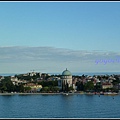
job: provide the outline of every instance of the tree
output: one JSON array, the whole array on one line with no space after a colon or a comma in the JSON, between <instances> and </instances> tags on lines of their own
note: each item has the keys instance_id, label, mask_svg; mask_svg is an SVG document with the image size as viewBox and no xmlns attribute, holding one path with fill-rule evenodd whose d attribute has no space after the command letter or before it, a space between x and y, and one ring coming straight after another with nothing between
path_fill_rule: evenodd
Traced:
<instances>
[{"instance_id":1,"label":"tree","mask_svg":"<svg viewBox=\"0 0 120 120\"><path fill-rule=\"evenodd\" d=\"M47 85L45 88L44 86L41 90L42 92L46 92L50 91L49 87Z\"/></svg>"},{"instance_id":2,"label":"tree","mask_svg":"<svg viewBox=\"0 0 120 120\"><path fill-rule=\"evenodd\" d=\"M72 86L70 86L69 88L68 86L68 91L74 90Z\"/></svg>"},{"instance_id":3,"label":"tree","mask_svg":"<svg viewBox=\"0 0 120 120\"><path fill-rule=\"evenodd\" d=\"M18 86L19 93L20 92L24 92L24 86L22 84Z\"/></svg>"},{"instance_id":4,"label":"tree","mask_svg":"<svg viewBox=\"0 0 120 120\"><path fill-rule=\"evenodd\" d=\"M0 89L3 93L5 91L10 92L14 92L15 90L15 86L12 82L10 78L11 77L6 77L1 81L0 85Z\"/></svg>"},{"instance_id":5,"label":"tree","mask_svg":"<svg viewBox=\"0 0 120 120\"><path fill-rule=\"evenodd\" d=\"M84 90L89 91L94 89L94 85L92 81L89 81L85 84L84 89Z\"/></svg>"},{"instance_id":6,"label":"tree","mask_svg":"<svg viewBox=\"0 0 120 120\"><path fill-rule=\"evenodd\" d=\"M84 89L84 87L83 82L79 82L81 81L77 82L76 81L77 91L83 91Z\"/></svg>"},{"instance_id":7,"label":"tree","mask_svg":"<svg viewBox=\"0 0 120 120\"><path fill-rule=\"evenodd\" d=\"M24 91L29 92L31 89L31 87L24 87Z\"/></svg>"},{"instance_id":8,"label":"tree","mask_svg":"<svg viewBox=\"0 0 120 120\"><path fill-rule=\"evenodd\" d=\"M100 81L98 84L97 82L95 87L94 85L94 89L96 92L100 92L102 90L102 86Z\"/></svg>"},{"instance_id":9,"label":"tree","mask_svg":"<svg viewBox=\"0 0 120 120\"><path fill-rule=\"evenodd\" d=\"M2 92L7 91L7 87L4 85L0 87L0 89Z\"/></svg>"}]
</instances>

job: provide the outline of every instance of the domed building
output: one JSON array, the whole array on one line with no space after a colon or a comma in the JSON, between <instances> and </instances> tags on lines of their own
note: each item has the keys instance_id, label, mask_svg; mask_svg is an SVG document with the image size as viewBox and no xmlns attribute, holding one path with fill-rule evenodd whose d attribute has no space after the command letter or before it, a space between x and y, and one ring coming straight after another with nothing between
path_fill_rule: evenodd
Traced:
<instances>
[{"instance_id":1,"label":"domed building","mask_svg":"<svg viewBox=\"0 0 120 120\"><path fill-rule=\"evenodd\" d=\"M65 86L68 82L68 87L72 86L72 75L70 71L68 69L67 71L67 67L66 70L63 71L62 76L62 80L65 84Z\"/></svg>"},{"instance_id":2,"label":"domed building","mask_svg":"<svg viewBox=\"0 0 120 120\"><path fill-rule=\"evenodd\" d=\"M69 70L68 71L66 67L66 71L65 69L62 73L62 76L72 76L71 72Z\"/></svg>"},{"instance_id":3,"label":"domed building","mask_svg":"<svg viewBox=\"0 0 120 120\"><path fill-rule=\"evenodd\" d=\"M62 73L61 80L58 81L58 85L63 91L66 90L66 87L72 87L72 75L70 71L69 70L68 71L66 67L66 71L65 69Z\"/></svg>"}]
</instances>

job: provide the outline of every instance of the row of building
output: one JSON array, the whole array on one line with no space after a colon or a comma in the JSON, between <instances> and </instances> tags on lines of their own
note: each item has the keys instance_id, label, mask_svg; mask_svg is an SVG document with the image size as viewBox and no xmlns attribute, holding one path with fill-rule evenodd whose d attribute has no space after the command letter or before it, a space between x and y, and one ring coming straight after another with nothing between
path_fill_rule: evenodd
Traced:
<instances>
[{"instance_id":1,"label":"row of building","mask_svg":"<svg viewBox=\"0 0 120 120\"><path fill-rule=\"evenodd\" d=\"M63 88L64 90L64 87L67 83L69 87L73 87L74 91L75 90L77 89L76 82L83 82L83 84L87 83L88 81L92 81L95 87L96 84L101 82L102 86L102 89L113 88L113 86L112 82L117 79L115 79L115 78L111 76L107 79L101 79L101 80L96 77L98 76L91 77L93 76L87 76L83 78L82 79L74 76L74 78L72 75L70 71L66 69L67 70L63 71L61 79L58 79L58 84L59 88ZM120 82L117 87L120 88Z\"/></svg>"},{"instance_id":2,"label":"row of building","mask_svg":"<svg viewBox=\"0 0 120 120\"><path fill-rule=\"evenodd\" d=\"M92 81L94 85L95 85L100 82L102 83L102 89L111 88L113 88L113 86L112 82L115 80L116 80L113 76L109 76L109 78L107 79L99 79L98 76L86 76L85 78L85 76L82 78L74 76L73 77L71 73L66 67L66 70L63 71L61 76L60 77L54 76L50 77L52 76L48 75L49 76L47 80L57 80L58 82L58 87L63 90L65 90L65 88L66 86L71 87L76 91L77 88L76 83L77 82L83 82L83 84L87 83L88 81ZM40 90L42 87L42 85L35 84L29 81L25 80L21 79L23 80L16 78L18 77L12 76L11 75L11 80L14 85L24 84L24 87L31 87L32 90L40 91ZM39 74L39 78L37 80L39 81L44 80L44 79L47 74L43 74L39 73ZM38 74L38 73L32 72L33 73L29 73L22 75L25 76L29 76L27 75L33 76L37 74ZM4 76L0 76L0 80L4 79ZM120 82L117 87L119 88L120 86Z\"/></svg>"}]
</instances>

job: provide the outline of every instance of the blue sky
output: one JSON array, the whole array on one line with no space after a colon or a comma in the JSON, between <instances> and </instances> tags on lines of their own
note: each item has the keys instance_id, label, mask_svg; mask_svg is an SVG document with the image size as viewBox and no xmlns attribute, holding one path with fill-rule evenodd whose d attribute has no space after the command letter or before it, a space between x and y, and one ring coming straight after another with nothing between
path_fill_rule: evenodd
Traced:
<instances>
[{"instance_id":1,"label":"blue sky","mask_svg":"<svg viewBox=\"0 0 120 120\"><path fill-rule=\"evenodd\" d=\"M0 2L0 50L1 48L0 57L0 64L3 69L0 70L1 73L16 72L23 72L21 71L27 72L31 69L39 69L38 66L40 64L41 71L48 72L61 72L67 67L73 72L91 72L98 71L96 72L107 71L120 71L120 66L119 68L120 63L116 66L113 62L106 65L100 64L98 68L95 63L95 59L103 59L114 58L119 55L120 51L119 48L120 40L120 2ZM24 58L22 62L17 59L13 62L11 58L17 56L16 49L17 45L20 55L26 55L22 52L30 50L29 53L27 54L30 59L30 51L31 51L32 56L36 56L36 52L32 52L32 51L38 49L37 63L35 59L31 59L33 60ZM40 49L44 48L45 53L50 54L54 59L52 60L46 59L46 61L42 60L42 56L44 60L44 58L41 54ZM66 60L66 56L73 51L72 53L73 57L69 56ZM66 55L62 55L59 53L55 52L60 50ZM81 56L81 51L87 57ZM109 53L109 56L102 56L107 53ZM63 59L57 62L54 60L59 59ZM56 66L60 61L61 66ZM54 51L51 54L50 47ZM84 60L85 63L83 64L80 63ZM76 53L80 57L76 57ZM89 56L90 52L93 54ZM20 50L24 47L23 51ZM62 57L59 58L58 54ZM40 62L38 58L41 58ZM92 62L88 62L89 59ZM28 63L32 65L30 67ZM11 65L13 68L15 69L11 69ZM12 53L6 51L11 51Z\"/></svg>"}]
</instances>

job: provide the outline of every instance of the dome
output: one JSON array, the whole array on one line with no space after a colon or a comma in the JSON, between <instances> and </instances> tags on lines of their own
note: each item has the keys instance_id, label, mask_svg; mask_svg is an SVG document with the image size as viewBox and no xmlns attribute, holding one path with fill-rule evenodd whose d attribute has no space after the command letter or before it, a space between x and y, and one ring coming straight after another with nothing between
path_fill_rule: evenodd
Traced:
<instances>
[{"instance_id":1,"label":"dome","mask_svg":"<svg viewBox=\"0 0 120 120\"><path fill-rule=\"evenodd\" d=\"M66 69L66 71L65 69L62 73L63 76L72 76L71 72L70 71Z\"/></svg>"}]
</instances>

